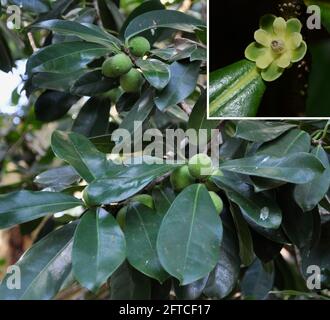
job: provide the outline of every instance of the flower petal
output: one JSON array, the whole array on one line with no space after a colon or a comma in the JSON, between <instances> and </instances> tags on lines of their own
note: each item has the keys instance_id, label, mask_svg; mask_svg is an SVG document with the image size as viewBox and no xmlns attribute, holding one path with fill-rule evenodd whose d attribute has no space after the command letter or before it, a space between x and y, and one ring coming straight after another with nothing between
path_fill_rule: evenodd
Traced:
<instances>
[{"instance_id":1,"label":"flower petal","mask_svg":"<svg viewBox=\"0 0 330 320\"><path fill-rule=\"evenodd\" d=\"M262 45L266 47L269 47L271 42L271 35L264 30L263 29L259 29L254 33L254 37L257 42Z\"/></svg>"},{"instance_id":2,"label":"flower petal","mask_svg":"<svg viewBox=\"0 0 330 320\"><path fill-rule=\"evenodd\" d=\"M245 53L245 57L250 60L252 61L256 61L258 57L264 54L266 50L266 48L265 48L259 44L255 42L253 42L246 48Z\"/></svg>"},{"instance_id":3,"label":"flower petal","mask_svg":"<svg viewBox=\"0 0 330 320\"><path fill-rule=\"evenodd\" d=\"M283 17L279 17L275 19L273 25L274 33L277 35L282 35L286 32L286 28L287 26L286 22Z\"/></svg>"},{"instance_id":4,"label":"flower petal","mask_svg":"<svg viewBox=\"0 0 330 320\"><path fill-rule=\"evenodd\" d=\"M274 59L270 51L269 51L264 54L258 57L256 61L256 64L258 68L263 69L267 68L273 61Z\"/></svg>"},{"instance_id":5,"label":"flower petal","mask_svg":"<svg viewBox=\"0 0 330 320\"><path fill-rule=\"evenodd\" d=\"M303 40L302 35L300 33L294 32L290 37L290 41L291 49L294 50L298 48L301 44Z\"/></svg>"},{"instance_id":6,"label":"flower petal","mask_svg":"<svg viewBox=\"0 0 330 320\"><path fill-rule=\"evenodd\" d=\"M276 16L274 15L268 14L263 16L262 16L260 20L260 28L270 33L274 32L273 31L273 24L276 18Z\"/></svg>"},{"instance_id":7,"label":"flower petal","mask_svg":"<svg viewBox=\"0 0 330 320\"><path fill-rule=\"evenodd\" d=\"M302 26L301 22L296 18L292 18L287 21L287 32L292 33L296 32L299 33L301 32Z\"/></svg>"},{"instance_id":8,"label":"flower petal","mask_svg":"<svg viewBox=\"0 0 330 320\"><path fill-rule=\"evenodd\" d=\"M261 75L264 80L269 82L273 81L277 79L281 76L284 71L284 69L279 67L278 66L275 61L266 69L262 70Z\"/></svg>"},{"instance_id":9,"label":"flower petal","mask_svg":"<svg viewBox=\"0 0 330 320\"><path fill-rule=\"evenodd\" d=\"M276 58L276 63L278 67L283 68L288 68L290 66L291 60L291 53L292 52L288 51L283 54L277 59Z\"/></svg>"},{"instance_id":10,"label":"flower petal","mask_svg":"<svg viewBox=\"0 0 330 320\"><path fill-rule=\"evenodd\" d=\"M302 41L301 45L296 49L291 51L293 52L292 53L291 62L297 62L303 59L307 51L307 45L305 41Z\"/></svg>"}]
</instances>

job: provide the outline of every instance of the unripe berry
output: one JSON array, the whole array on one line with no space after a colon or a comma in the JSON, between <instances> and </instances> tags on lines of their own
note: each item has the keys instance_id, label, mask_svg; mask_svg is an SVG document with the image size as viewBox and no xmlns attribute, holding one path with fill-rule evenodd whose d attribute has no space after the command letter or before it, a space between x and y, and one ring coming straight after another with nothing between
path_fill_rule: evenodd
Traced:
<instances>
[{"instance_id":1,"label":"unripe berry","mask_svg":"<svg viewBox=\"0 0 330 320\"><path fill-rule=\"evenodd\" d=\"M143 77L140 72L135 69L131 69L128 73L125 74L120 77L120 84L123 90L128 93L134 93L139 91L144 81Z\"/></svg>"},{"instance_id":2,"label":"unripe berry","mask_svg":"<svg viewBox=\"0 0 330 320\"><path fill-rule=\"evenodd\" d=\"M210 191L209 194L212 200L216 210L219 215L223 210L223 203L222 199L215 193L216 192Z\"/></svg>"},{"instance_id":3,"label":"unripe berry","mask_svg":"<svg viewBox=\"0 0 330 320\"><path fill-rule=\"evenodd\" d=\"M208 177L212 172L212 167L213 167L211 158L209 157L205 154L197 154L190 159L188 163L189 171L191 175L197 179L204 179Z\"/></svg>"},{"instance_id":4,"label":"unripe berry","mask_svg":"<svg viewBox=\"0 0 330 320\"><path fill-rule=\"evenodd\" d=\"M135 37L129 41L129 49L132 54L137 57L143 57L149 50L150 52L151 47L149 42L146 38L139 36L140 37Z\"/></svg>"},{"instance_id":5,"label":"unripe berry","mask_svg":"<svg viewBox=\"0 0 330 320\"><path fill-rule=\"evenodd\" d=\"M175 191L180 191L187 187L195 182L195 179L190 175L189 170L187 164L183 166L178 168L174 170L170 177L170 179L172 186Z\"/></svg>"},{"instance_id":6,"label":"unripe berry","mask_svg":"<svg viewBox=\"0 0 330 320\"><path fill-rule=\"evenodd\" d=\"M114 56L109 58L105 60L102 66L102 72L106 77L115 78L116 78L130 71L133 66L131 59L125 54L123 53L119 53Z\"/></svg>"}]
</instances>

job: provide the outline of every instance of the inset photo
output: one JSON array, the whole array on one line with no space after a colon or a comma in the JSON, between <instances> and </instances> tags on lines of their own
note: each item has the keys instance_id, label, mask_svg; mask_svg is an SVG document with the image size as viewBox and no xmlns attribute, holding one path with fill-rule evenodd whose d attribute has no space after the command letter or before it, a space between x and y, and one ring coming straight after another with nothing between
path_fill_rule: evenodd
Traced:
<instances>
[{"instance_id":1,"label":"inset photo","mask_svg":"<svg viewBox=\"0 0 330 320\"><path fill-rule=\"evenodd\" d=\"M238 118L330 118L330 4L328 0L315 1L311 0L238 0L230 1L226 0L221 2L210 1L210 13L209 30L210 34L209 85L209 98L208 115L209 119Z\"/></svg>"}]
</instances>

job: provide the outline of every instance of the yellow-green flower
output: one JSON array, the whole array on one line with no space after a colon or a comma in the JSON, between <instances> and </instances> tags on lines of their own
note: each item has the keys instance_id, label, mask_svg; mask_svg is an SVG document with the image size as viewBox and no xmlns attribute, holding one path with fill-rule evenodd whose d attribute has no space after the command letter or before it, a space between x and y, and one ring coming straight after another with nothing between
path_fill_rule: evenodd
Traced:
<instances>
[{"instance_id":1,"label":"yellow-green flower","mask_svg":"<svg viewBox=\"0 0 330 320\"><path fill-rule=\"evenodd\" d=\"M273 15L264 15L260 21L260 29L255 32L254 37L256 41L250 44L245 51L245 57L250 60L256 62L256 66L260 69L262 78L266 81L273 81L277 79L281 76L285 69L291 67L293 63L300 61L305 55L307 50L307 46L301 35L302 24L298 19L293 18L286 21L281 17L277 17Z\"/></svg>"}]
</instances>

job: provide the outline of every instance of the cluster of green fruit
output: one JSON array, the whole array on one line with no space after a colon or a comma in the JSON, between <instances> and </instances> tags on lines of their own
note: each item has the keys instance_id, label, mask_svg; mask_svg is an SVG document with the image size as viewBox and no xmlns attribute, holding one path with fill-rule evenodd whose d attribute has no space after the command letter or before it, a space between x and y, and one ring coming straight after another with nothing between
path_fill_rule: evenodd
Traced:
<instances>
[{"instance_id":1,"label":"cluster of green fruit","mask_svg":"<svg viewBox=\"0 0 330 320\"><path fill-rule=\"evenodd\" d=\"M210 176L222 176L223 174L221 170L213 168L212 160L205 154L197 154L189 160L188 164L176 169L172 174L170 178L172 186L175 191L180 191L199 180L203 181L208 189L210 195L217 210L217 212L221 213L223 209L223 203L221 199L216 192L218 189L214 183L209 180Z\"/></svg>"},{"instance_id":2,"label":"cluster of green fruit","mask_svg":"<svg viewBox=\"0 0 330 320\"><path fill-rule=\"evenodd\" d=\"M214 169L211 160L207 155L203 154L198 154L193 157L189 160L188 164L174 170L170 177L170 179L173 189L178 192L199 180L204 182L207 187L209 191L209 194L212 200L216 210L220 214L223 210L223 202L222 200L215 191L217 188L212 182L207 179L211 176L223 176L222 172L218 169ZM154 209L155 208L154 203L152 196L145 194L135 195L129 202L137 202L142 204L149 208ZM116 217L118 222L122 229L126 228L125 227L126 221L126 216L128 207L124 205L118 212ZM211 173L208 175L204 173L210 172Z\"/></svg>"},{"instance_id":3,"label":"cluster of green fruit","mask_svg":"<svg viewBox=\"0 0 330 320\"><path fill-rule=\"evenodd\" d=\"M126 92L130 93L134 93L139 91L144 81L142 74L135 68L131 58L126 53L122 52L115 55L105 60L102 66L102 72L104 76L111 78L119 78L121 88ZM142 57L151 49L149 41L143 37L136 37L131 39L128 43L128 47L129 53L136 57Z\"/></svg>"}]
</instances>

